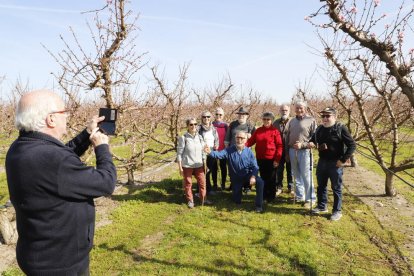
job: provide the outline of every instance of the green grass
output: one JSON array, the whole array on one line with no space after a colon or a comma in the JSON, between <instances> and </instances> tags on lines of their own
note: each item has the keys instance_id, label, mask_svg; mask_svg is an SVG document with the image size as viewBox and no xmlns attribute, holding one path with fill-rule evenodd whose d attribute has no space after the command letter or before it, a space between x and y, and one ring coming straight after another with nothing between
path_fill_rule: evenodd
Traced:
<instances>
[{"instance_id":1,"label":"green grass","mask_svg":"<svg viewBox=\"0 0 414 276\"><path fill-rule=\"evenodd\" d=\"M384 177L384 194L385 192L385 174L382 169L375 161L371 160L364 156L360 154L356 154L358 165L363 167L380 175ZM414 204L414 189L396 177L394 177L394 185L398 193L402 194L410 203ZM410 145L410 147L401 148L401 152L399 156L400 160L403 158L407 158L413 156L414 154L413 150ZM407 175L400 172L396 174L404 179L412 185L414 185L413 179ZM412 175L414 175L414 168L406 171ZM369 155L368 151L361 148L358 149ZM388 154L384 153L385 160L387 161Z\"/></svg>"},{"instance_id":2,"label":"green grass","mask_svg":"<svg viewBox=\"0 0 414 276\"><path fill-rule=\"evenodd\" d=\"M335 223L328 220L328 216L309 216L308 211L289 202L286 197L278 202L268 205L264 214L253 213L254 196L250 195L244 198L244 202L240 207L231 203L229 192L211 198L215 202L214 206L197 206L193 211L187 208L182 197L181 180L167 180L157 185L139 190L130 190L128 195L113 196L122 203L112 214L113 224L98 230L92 257L91 269L95 274L150 275L160 274L167 275L203 275L220 274L231 275L308 274L312 275L329 273L340 274L364 274L391 275L395 272L387 259L389 255L398 253L394 242L400 242L404 238L384 230L367 207L355 198L345 195L346 206L344 219ZM373 238L378 239L378 245L387 244L382 247L372 243ZM406 269L403 265L400 269Z\"/></svg>"},{"instance_id":3,"label":"green grass","mask_svg":"<svg viewBox=\"0 0 414 276\"><path fill-rule=\"evenodd\" d=\"M400 254L397 245L403 241L404 237L398 233L383 229L368 207L359 200L345 192L344 199L344 217L338 222L329 221L329 215L312 216L298 204L293 205L285 194L277 202L267 205L265 213L261 214L254 213L254 192L243 197L243 205L237 206L231 202L229 191L210 197L215 205L201 207L196 200L196 209L187 209L182 195L181 180L176 177L172 179L167 179L157 184L140 188L127 186L124 195L113 195L113 200L119 201L119 206L113 210L110 217L113 223L97 229L94 248L91 253L91 270L93 275L274 275L282 274L295 275L343 274L370 275L395 275L397 271L408 275L407 265L399 262L391 264L390 259ZM18 275L14 267L8 275Z\"/></svg>"},{"instance_id":4,"label":"green grass","mask_svg":"<svg viewBox=\"0 0 414 276\"><path fill-rule=\"evenodd\" d=\"M4 205L9 198L8 188L7 185L6 173L4 172L2 173L0 173L0 205Z\"/></svg>"}]
</instances>

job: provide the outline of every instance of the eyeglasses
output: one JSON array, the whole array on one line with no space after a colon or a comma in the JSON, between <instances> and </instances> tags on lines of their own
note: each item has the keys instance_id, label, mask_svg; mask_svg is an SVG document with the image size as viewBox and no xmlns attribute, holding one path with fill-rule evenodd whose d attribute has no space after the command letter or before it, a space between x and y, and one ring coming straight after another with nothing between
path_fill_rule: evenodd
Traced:
<instances>
[{"instance_id":1,"label":"eyeglasses","mask_svg":"<svg viewBox=\"0 0 414 276\"><path fill-rule=\"evenodd\" d=\"M321 115L322 118L329 118L332 116L328 114L325 115Z\"/></svg>"},{"instance_id":2,"label":"eyeglasses","mask_svg":"<svg viewBox=\"0 0 414 276\"><path fill-rule=\"evenodd\" d=\"M202 116L202 118L210 118L212 116Z\"/></svg>"},{"instance_id":3,"label":"eyeglasses","mask_svg":"<svg viewBox=\"0 0 414 276\"><path fill-rule=\"evenodd\" d=\"M191 123L189 124L187 125L189 126L197 126L197 123Z\"/></svg>"},{"instance_id":4,"label":"eyeglasses","mask_svg":"<svg viewBox=\"0 0 414 276\"><path fill-rule=\"evenodd\" d=\"M217 114L217 113L214 115L219 116L223 116L223 114Z\"/></svg>"},{"instance_id":5,"label":"eyeglasses","mask_svg":"<svg viewBox=\"0 0 414 276\"><path fill-rule=\"evenodd\" d=\"M70 110L62 110L60 111L55 111L48 113L51 114L59 114L68 115L66 116L70 115Z\"/></svg>"}]
</instances>

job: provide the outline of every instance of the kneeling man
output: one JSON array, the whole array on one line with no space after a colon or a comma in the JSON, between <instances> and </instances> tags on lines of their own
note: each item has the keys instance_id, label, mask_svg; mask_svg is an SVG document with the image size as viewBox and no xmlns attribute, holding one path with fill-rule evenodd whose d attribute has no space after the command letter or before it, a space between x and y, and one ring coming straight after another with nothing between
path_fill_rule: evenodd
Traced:
<instances>
[{"instance_id":1,"label":"kneeling man","mask_svg":"<svg viewBox=\"0 0 414 276\"><path fill-rule=\"evenodd\" d=\"M247 132L236 132L235 139L236 137L236 144L228 147L221 151L212 151L207 147L203 150L213 158L222 159L227 159L229 164L229 169L230 179L232 186L232 195L233 201L237 204L241 204L242 190L244 184L256 185L256 201L255 199L256 212L263 212L263 192L264 182L258 175L258 165L253 153L250 148L244 147L247 139Z\"/></svg>"}]
</instances>

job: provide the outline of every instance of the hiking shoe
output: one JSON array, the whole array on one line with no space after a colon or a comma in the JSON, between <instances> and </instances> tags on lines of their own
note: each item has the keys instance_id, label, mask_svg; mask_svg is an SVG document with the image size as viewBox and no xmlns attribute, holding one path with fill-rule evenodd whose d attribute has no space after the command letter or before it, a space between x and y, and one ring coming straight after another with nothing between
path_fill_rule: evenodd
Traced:
<instances>
[{"instance_id":1,"label":"hiking shoe","mask_svg":"<svg viewBox=\"0 0 414 276\"><path fill-rule=\"evenodd\" d=\"M328 212L328 209L325 207L324 209L317 207L311 210L313 211L311 211L313 214L326 213Z\"/></svg>"},{"instance_id":2,"label":"hiking shoe","mask_svg":"<svg viewBox=\"0 0 414 276\"><path fill-rule=\"evenodd\" d=\"M331 215L330 220L333 221L337 221L341 219L342 215L343 214L339 211L336 211Z\"/></svg>"},{"instance_id":3,"label":"hiking shoe","mask_svg":"<svg viewBox=\"0 0 414 276\"><path fill-rule=\"evenodd\" d=\"M255 212L258 213L262 213L263 212L263 208L261 207L256 207Z\"/></svg>"},{"instance_id":4,"label":"hiking shoe","mask_svg":"<svg viewBox=\"0 0 414 276\"><path fill-rule=\"evenodd\" d=\"M282 189L280 188L278 188L276 192L276 196L278 196L282 193Z\"/></svg>"},{"instance_id":5,"label":"hiking shoe","mask_svg":"<svg viewBox=\"0 0 414 276\"><path fill-rule=\"evenodd\" d=\"M190 207L190 209L194 208L194 203L192 201L188 201L187 205L189 209Z\"/></svg>"},{"instance_id":6,"label":"hiking shoe","mask_svg":"<svg viewBox=\"0 0 414 276\"><path fill-rule=\"evenodd\" d=\"M312 202L312 206L311 207L311 202L305 202L303 205L304 208L307 209L314 208L312 207L316 206L316 202Z\"/></svg>"}]
</instances>

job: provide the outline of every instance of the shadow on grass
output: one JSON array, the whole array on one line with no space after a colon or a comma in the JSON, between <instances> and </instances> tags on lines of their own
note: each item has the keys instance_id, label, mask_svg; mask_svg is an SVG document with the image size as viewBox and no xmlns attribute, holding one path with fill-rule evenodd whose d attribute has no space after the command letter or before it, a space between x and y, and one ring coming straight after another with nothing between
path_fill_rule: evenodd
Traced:
<instances>
[{"instance_id":1,"label":"shadow on grass","mask_svg":"<svg viewBox=\"0 0 414 276\"><path fill-rule=\"evenodd\" d=\"M376 221L387 237L387 240L383 240L374 232L366 225L366 221L356 214L350 210L346 213L360 230L360 233L364 233L371 242L373 244L377 247L387 260L390 265L396 274L400 275L404 275L407 273L414 275L414 269L407 258L403 254L398 243L393 234L393 232L388 229L386 229L379 219L374 216ZM362 195L364 196L357 195L353 195L348 192L347 195L347 202L350 207L353 204L360 204L364 205L364 202L358 197L381 197L384 195ZM391 252L395 249L395 253Z\"/></svg>"},{"instance_id":2,"label":"shadow on grass","mask_svg":"<svg viewBox=\"0 0 414 276\"><path fill-rule=\"evenodd\" d=\"M269 275L269 271L248 266L247 264L243 265L235 261L229 260L214 260L210 266L201 265L197 265L189 263L184 263L180 262L175 259L170 261L148 256L146 254L142 254L137 251L127 249L125 245L120 245L112 247L105 243L98 246L99 248L110 252L119 251L127 255L131 256L134 261L139 263L144 262L154 264L169 266L179 269L188 268L197 271L203 271L210 274L227 275L236 275L235 270L248 271L248 275ZM312 267L302 263L296 258L289 257L290 262L293 267L301 271L305 275L317 275L317 271ZM269 239L271 232L269 230L263 230L267 232L264 239L263 239L266 244ZM264 247L273 253L277 252L277 249L272 246L266 246ZM272 275L287 275L287 273L282 273L272 272ZM226 269L226 267L231 267L231 269ZM293 275L295 273L289 273Z\"/></svg>"},{"instance_id":3,"label":"shadow on grass","mask_svg":"<svg viewBox=\"0 0 414 276\"><path fill-rule=\"evenodd\" d=\"M116 201L127 201L131 200L136 201L142 201L148 203L153 203L162 202L181 205L186 203L182 186L182 180L172 179L167 178L159 182L152 182L148 184L140 185L127 185L123 186L129 191L125 194L119 195L112 195L112 199ZM231 191L224 191L218 192L214 195L209 195L208 199L214 203L209 206L217 210L230 211L240 211L255 212L255 199L256 191L254 190L246 194L242 195L242 204L235 204L232 200L232 195ZM284 197L279 197L273 202L265 205L265 212L269 212L283 214L306 214L307 212L302 208L298 208L299 205L292 202L287 195ZM194 196L194 200L196 208L201 205L201 200L195 196ZM195 194L196 184L193 182L193 196Z\"/></svg>"}]
</instances>

